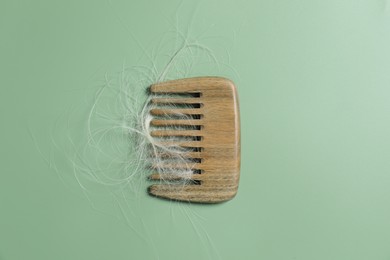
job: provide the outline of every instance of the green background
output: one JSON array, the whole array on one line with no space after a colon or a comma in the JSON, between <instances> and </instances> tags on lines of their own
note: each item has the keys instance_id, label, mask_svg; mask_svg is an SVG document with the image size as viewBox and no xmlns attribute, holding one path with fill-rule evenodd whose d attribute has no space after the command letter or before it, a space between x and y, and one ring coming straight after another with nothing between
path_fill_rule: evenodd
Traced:
<instances>
[{"instance_id":1,"label":"green background","mask_svg":"<svg viewBox=\"0 0 390 260\"><path fill-rule=\"evenodd\" d=\"M0 0L0 259L250 259L353 260L390 259L390 3L386 0L326 0L196 1L30 1ZM218 205L192 205L168 202L149 197L145 192L125 194L124 202L97 191L89 198L74 182L67 154L71 153L64 132L70 132L76 141L82 141L86 115L94 92L101 84L105 74L120 71L122 64L137 65L163 34L172 29L172 21L178 21L179 29L194 36L203 33L204 43L229 62L232 69L208 70L207 65L194 68L191 75L218 75L233 79L238 87L240 98L242 137L242 163L239 193L232 201ZM220 51L221 41L229 56ZM66 131L60 125L68 124Z\"/></svg>"}]
</instances>

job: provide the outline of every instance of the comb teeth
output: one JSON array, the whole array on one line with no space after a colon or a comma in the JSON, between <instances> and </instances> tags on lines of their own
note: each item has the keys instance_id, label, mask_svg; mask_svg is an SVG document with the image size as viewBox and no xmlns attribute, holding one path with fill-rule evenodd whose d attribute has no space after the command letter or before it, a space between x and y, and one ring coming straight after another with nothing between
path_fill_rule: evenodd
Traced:
<instances>
[{"instance_id":1,"label":"comb teeth","mask_svg":"<svg viewBox=\"0 0 390 260\"><path fill-rule=\"evenodd\" d=\"M202 77L170 81L153 85L150 88L152 96L150 103L150 113L153 117L150 123L152 129L150 133L155 142L153 157L156 161L151 167L157 171L148 178L153 181L160 180L168 183L156 184L149 187L149 194L159 197L174 200L205 203L215 203L225 201L234 197L237 191L239 178L240 156L240 139L237 97L235 87L232 82L226 79L214 77Z\"/></svg>"}]
</instances>

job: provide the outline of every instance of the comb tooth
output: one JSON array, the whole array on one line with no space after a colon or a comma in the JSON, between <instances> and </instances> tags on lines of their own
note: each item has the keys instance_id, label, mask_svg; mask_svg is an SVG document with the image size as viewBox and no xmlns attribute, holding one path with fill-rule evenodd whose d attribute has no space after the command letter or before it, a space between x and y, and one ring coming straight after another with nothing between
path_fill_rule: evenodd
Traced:
<instances>
[{"instance_id":1,"label":"comb tooth","mask_svg":"<svg viewBox=\"0 0 390 260\"><path fill-rule=\"evenodd\" d=\"M158 197L163 198L174 200L186 201L190 201L191 194L191 192L194 197L197 197L198 192L194 191L194 187L191 186L200 186L198 185L170 185L158 184L154 184L149 187L149 192L150 194Z\"/></svg>"},{"instance_id":2,"label":"comb tooth","mask_svg":"<svg viewBox=\"0 0 390 260\"><path fill-rule=\"evenodd\" d=\"M151 125L158 126L171 126L169 125L176 126L196 126L201 125L203 124L203 120L199 119L198 120L194 119L186 120L166 120L154 119L151 121Z\"/></svg>"},{"instance_id":3,"label":"comb tooth","mask_svg":"<svg viewBox=\"0 0 390 260\"><path fill-rule=\"evenodd\" d=\"M188 169L195 170L201 168L201 164L199 163L187 162L189 163L166 163L154 164L153 163L152 168L156 168L173 169Z\"/></svg>"},{"instance_id":4,"label":"comb tooth","mask_svg":"<svg viewBox=\"0 0 390 260\"><path fill-rule=\"evenodd\" d=\"M152 103L157 104L201 104L200 99L198 98L153 98L151 101Z\"/></svg>"},{"instance_id":5,"label":"comb tooth","mask_svg":"<svg viewBox=\"0 0 390 260\"><path fill-rule=\"evenodd\" d=\"M150 87L150 91L153 93L200 93L199 88L199 86L195 85L188 85L178 84L180 85L179 89L178 86L175 84L171 84L162 83L158 84L155 84Z\"/></svg>"},{"instance_id":6,"label":"comb tooth","mask_svg":"<svg viewBox=\"0 0 390 260\"><path fill-rule=\"evenodd\" d=\"M200 180L202 179L202 175L200 174L193 174L187 178L184 177L177 174L161 174L155 173L151 175L150 174L149 179L155 181L161 180L168 181L173 181L190 180Z\"/></svg>"},{"instance_id":7,"label":"comb tooth","mask_svg":"<svg viewBox=\"0 0 390 260\"><path fill-rule=\"evenodd\" d=\"M180 153L180 157L183 158L192 158L194 159L199 158L197 159L201 158L201 152L182 152L184 153ZM173 159L177 158L177 154L173 155L171 153L167 152L160 152L152 155L155 157L162 158L172 158L173 156Z\"/></svg>"},{"instance_id":8,"label":"comb tooth","mask_svg":"<svg viewBox=\"0 0 390 260\"><path fill-rule=\"evenodd\" d=\"M215 191L212 187L211 191L209 188L202 185L174 185L158 184L154 184L149 187L149 193L154 196L171 200L194 202L209 203L216 203L215 198L210 197L209 193ZM216 196L218 196L219 202L227 200L232 198L232 195L228 193L222 192L217 192Z\"/></svg>"},{"instance_id":9,"label":"comb tooth","mask_svg":"<svg viewBox=\"0 0 390 260\"><path fill-rule=\"evenodd\" d=\"M202 148L203 146L203 145L202 141L192 141L182 142L178 141L176 142L170 141L171 142L167 141L168 142L161 142L156 144L159 145L159 144L164 147L176 147L178 146L192 148Z\"/></svg>"},{"instance_id":10,"label":"comb tooth","mask_svg":"<svg viewBox=\"0 0 390 260\"><path fill-rule=\"evenodd\" d=\"M151 136L155 137L159 137L176 136L193 136L195 137L200 136L202 135L202 131L196 130L157 130L151 132Z\"/></svg>"},{"instance_id":11,"label":"comb tooth","mask_svg":"<svg viewBox=\"0 0 390 260\"><path fill-rule=\"evenodd\" d=\"M161 109L151 109L150 113L153 115L197 115L202 114L202 110L200 109L185 109L187 108L181 109L165 109L159 108Z\"/></svg>"},{"instance_id":12,"label":"comb tooth","mask_svg":"<svg viewBox=\"0 0 390 260\"><path fill-rule=\"evenodd\" d=\"M151 180L165 180L170 181L181 180L184 178L176 174L161 174L155 173L149 176L150 181Z\"/></svg>"}]
</instances>

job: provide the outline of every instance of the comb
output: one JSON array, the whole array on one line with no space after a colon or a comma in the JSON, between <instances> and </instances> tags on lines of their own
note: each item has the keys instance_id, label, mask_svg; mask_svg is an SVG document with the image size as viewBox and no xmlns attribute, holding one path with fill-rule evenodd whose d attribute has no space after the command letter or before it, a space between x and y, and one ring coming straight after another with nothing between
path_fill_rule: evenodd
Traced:
<instances>
[{"instance_id":1,"label":"comb","mask_svg":"<svg viewBox=\"0 0 390 260\"><path fill-rule=\"evenodd\" d=\"M187 178L191 181L179 182L182 176L176 174L174 169L186 167L185 163L177 163L173 165L167 160L164 173L153 173L148 179L155 181L160 180L160 183L151 185L148 190L151 195L162 198L173 200L200 203L217 203L232 199L237 194L240 172L240 128L238 98L236 88L232 81L218 77L198 77L169 81L152 85L150 91L152 95L151 102L154 106L149 110L152 117L150 124L155 127L149 134L154 138L168 138L170 143L186 150L185 156L192 162L191 166L192 174Z\"/></svg>"}]
</instances>

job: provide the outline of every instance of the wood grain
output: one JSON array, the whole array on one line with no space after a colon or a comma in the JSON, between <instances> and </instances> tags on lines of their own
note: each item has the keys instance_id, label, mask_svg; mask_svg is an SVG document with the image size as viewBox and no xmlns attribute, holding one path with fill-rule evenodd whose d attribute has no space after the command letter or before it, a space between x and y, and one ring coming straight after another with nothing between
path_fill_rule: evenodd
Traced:
<instances>
[{"instance_id":1,"label":"wood grain","mask_svg":"<svg viewBox=\"0 0 390 260\"><path fill-rule=\"evenodd\" d=\"M186 131L183 135L202 137L197 141L182 143L181 146L200 147L200 151L192 153L202 160L195 167L200 170L201 174L194 174L193 178L196 182L183 185L171 183L167 184L154 184L149 187L149 194L159 197L174 200L201 203L216 203L230 200L236 195L239 183L240 171L240 129L238 97L235 85L228 79L217 77L198 77L171 81L152 85L150 89L153 94L164 94L197 93L194 98L185 98L181 99L176 97L171 99L165 95L161 100L155 99L151 102L158 104L165 103L177 103L200 104L200 108L182 108L178 109L166 108L153 109L150 114L161 115L174 113L193 114L200 115L199 120L193 119L193 123L201 126L199 131ZM160 118L151 122L156 125L178 125L185 123L179 120L175 123L171 118L165 122ZM151 136L163 136L171 134L177 135L178 133L155 131ZM150 179L155 180L161 179L157 174L153 174ZM172 180L176 180L179 176L169 176Z\"/></svg>"}]
</instances>

